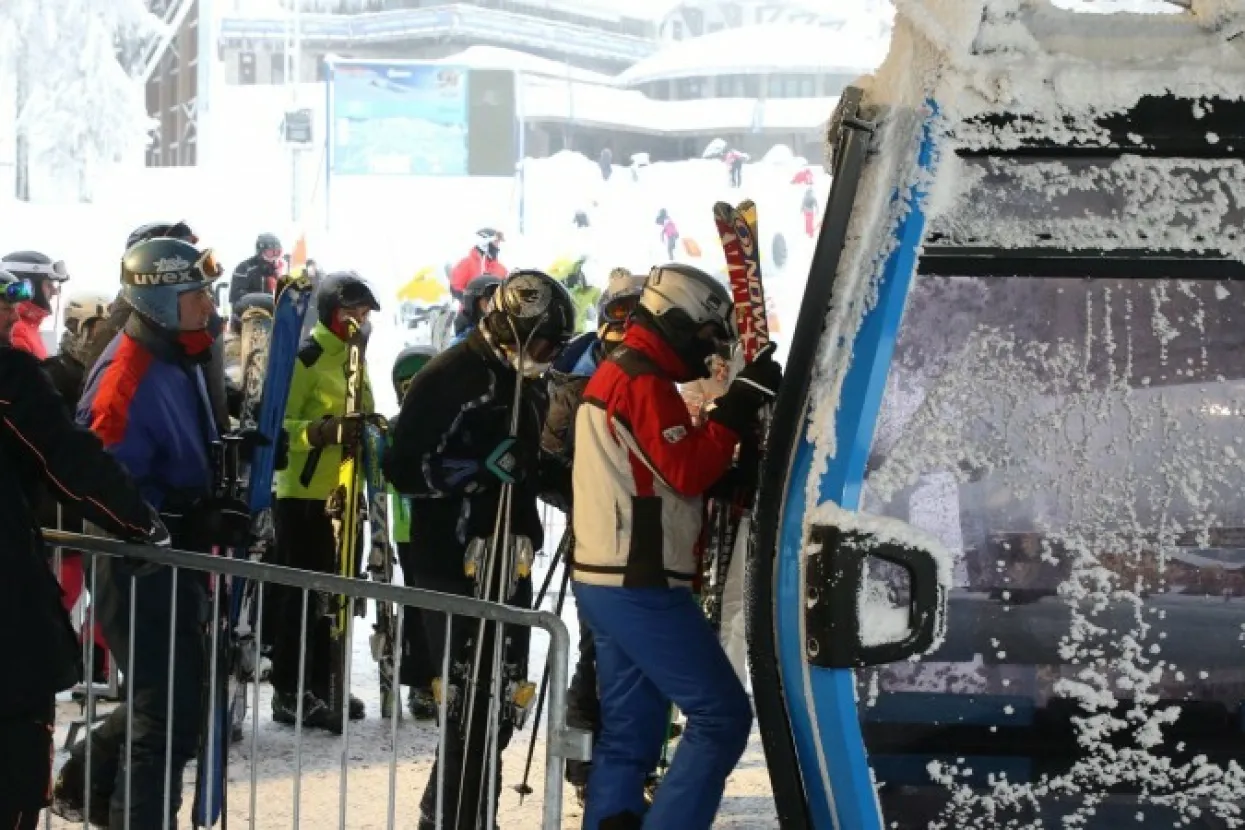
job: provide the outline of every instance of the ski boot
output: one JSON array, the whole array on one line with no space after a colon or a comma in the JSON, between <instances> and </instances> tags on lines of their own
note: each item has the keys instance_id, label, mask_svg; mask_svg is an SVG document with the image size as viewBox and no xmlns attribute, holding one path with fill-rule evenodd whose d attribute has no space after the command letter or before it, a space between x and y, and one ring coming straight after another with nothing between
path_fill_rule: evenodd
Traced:
<instances>
[{"instance_id":1,"label":"ski boot","mask_svg":"<svg viewBox=\"0 0 1245 830\"><path fill-rule=\"evenodd\" d=\"M71 758L62 768L53 787L49 809L51 814L74 824L81 824L89 818L89 825L105 828L109 827L110 793L92 792L89 817L85 815L86 807L86 784L83 773L83 764L77 763Z\"/></svg>"},{"instance_id":2,"label":"ski boot","mask_svg":"<svg viewBox=\"0 0 1245 830\"><path fill-rule=\"evenodd\" d=\"M302 701L302 726L316 728L324 728L330 714L327 706L322 699L309 692L305 692ZM294 694L274 691L272 698L272 715L274 722L286 725L292 725L296 724L298 700Z\"/></svg>"},{"instance_id":3,"label":"ski boot","mask_svg":"<svg viewBox=\"0 0 1245 830\"><path fill-rule=\"evenodd\" d=\"M412 717L417 720L434 720L438 714L438 706L431 687L426 688L411 688L408 699L408 709Z\"/></svg>"}]
</instances>

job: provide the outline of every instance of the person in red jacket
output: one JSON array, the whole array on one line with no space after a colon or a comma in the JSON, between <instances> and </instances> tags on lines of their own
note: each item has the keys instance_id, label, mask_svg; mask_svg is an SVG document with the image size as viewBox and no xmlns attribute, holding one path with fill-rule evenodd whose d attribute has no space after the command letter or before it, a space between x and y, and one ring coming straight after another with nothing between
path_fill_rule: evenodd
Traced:
<instances>
[{"instance_id":1,"label":"person in red jacket","mask_svg":"<svg viewBox=\"0 0 1245 830\"><path fill-rule=\"evenodd\" d=\"M499 260L500 246L504 240L504 234L491 228L483 228L477 232L477 240L475 246L455 265L450 274L450 290L454 299L460 301L468 283L480 276L487 275L503 278L507 276L508 270Z\"/></svg>"},{"instance_id":2,"label":"person in red jacket","mask_svg":"<svg viewBox=\"0 0 1245 830\"><path fill-rule=\"evenodd\" d=\"M596 648L601 731L593 752L583 826L587 830L638 830L641 826L705 830L712 825L728 776L744 751L753 718L746 692L690 590L698 571L697 546L702 527L703 495L729 471L739 437L755 427L761 408L775 398L782 374L769 345L738 374L725 393L708 408L704 424L694 425L676 384L710 376L709 359L728 352L739 337L731 297L724 285L695 267L673 264L652 269L621 345L601 365L588 383L576 418L573 472L574 590L579 610L593 635ZM644 782L660 757L670 700L686 714L689 722L675 757L645 818Z\"/></svg>"},{"instance_id":3,"label":"person in red jacket","mask_svg":"<svg viewBox=\"0 0 1245 830\"><path fill-rule=\"evenodd\" d=\"M0 262L0 268L14 275L17 279L29 281L33 290L33 299L20 304L17 309L19 318L11 333L11 342L13 346L28 352L41 360L48 358L47 349L39 332L40 326L53 311L52 300L60 294L61 284L70 278L64 262L56 261L41 253L33 251L19 251L6 255Z\"/></svg>"}]
</instances>

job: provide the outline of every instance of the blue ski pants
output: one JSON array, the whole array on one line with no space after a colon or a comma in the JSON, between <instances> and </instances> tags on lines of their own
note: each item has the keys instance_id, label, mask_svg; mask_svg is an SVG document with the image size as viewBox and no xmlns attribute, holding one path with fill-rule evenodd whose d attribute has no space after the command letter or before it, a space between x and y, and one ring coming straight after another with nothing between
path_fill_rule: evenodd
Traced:
<instances>
[{"instance_id":1,"label":"blue ski pants","mask_svg":"<svg viewBox=\"0 0 1245 830\"><path fill-rule=\"evenodd\" d=\"M643 781L659 760L666 730L669 702L674 702L687 717L687 726L643 826L652 830L697 830L711 826L720 803L726 780L746 748L753 717L748 697L701 609L687 589L604 587L575 582L576 603L594 634L601 710L601 730L593 754L583 826L586 830L599 830L602 820L629 812L641 817L645 812Z\"/></svg>"}]
</instances>

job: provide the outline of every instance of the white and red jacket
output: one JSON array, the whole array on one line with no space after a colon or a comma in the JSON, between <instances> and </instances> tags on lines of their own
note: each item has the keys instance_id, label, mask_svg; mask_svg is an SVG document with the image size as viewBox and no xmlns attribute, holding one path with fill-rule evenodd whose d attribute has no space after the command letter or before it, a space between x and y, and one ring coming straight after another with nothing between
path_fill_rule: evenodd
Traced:
<instances>
[{"instance_id":1,"label":"white and red jacket","mask_svg":"<svg viewBox=\"0 0 1245 830\"><path fill-rule=\"evenodd\" d=\"M702 523L702 495L729 469L738 437L734 431L715 422L694 427L674 379L685 375L681 359L654 333L636 324L629 328L623 342L598 369L587 386L576 418L573 478L574 579L589 584L638 588L691 586L698 569L696 550Z\"/></svg>"}]
</instances>

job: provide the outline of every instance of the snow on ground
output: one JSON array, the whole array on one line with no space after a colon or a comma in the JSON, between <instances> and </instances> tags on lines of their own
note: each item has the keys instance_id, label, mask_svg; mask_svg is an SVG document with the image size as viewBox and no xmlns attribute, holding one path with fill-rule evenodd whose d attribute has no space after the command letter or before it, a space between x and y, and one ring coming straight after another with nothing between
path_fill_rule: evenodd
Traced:
<instances>
[{"instance_id":1,"label":"snow on ground","mask_svg":"<svg viewBox=\"0 0 1245 830\"><path fill-rule=\"evenodd\" d=\"M228 817L235 827L249 826L251 819L251 777L256 777L254 826L264 828L296 826L308 830L344 827L363 830L388 827L390 767L393 756L390 721L379 718L379 679L368 641L372 621L355 618L352 656L352 691L366 702L369 717L349 726L345 823L340 823L342 752L347 740L320 731L303 730L300 749L293 728L271 721L271 686L261 685L257 744L251 745L253 719L248 713L242 742L232 748L229 764ZM778 826L759 737L755 734L729 782L715 827L764 830ZM419 814L419 801L437 750L437 729L434 723L413 721L407 715L398 726L395 775L395 828L415 828ZM500 828L537 828L542 818L545 743L542 729L535 751L530 784L534 792L521 803L513 787L519 783L534 724L530 721L525 730L516 734L503 757L503 785L498 816ZM538 682L547 657L548 637L538 630L533 636L528 678ZM578 829L583 814L569 785L564 790L562 827ZM57 749L63 747L68 723L79 715L77 705L63 702L58 709ZM195 772L193 763L186 772L181 826L189 826ZM568 595L562 616L571 634L573 668L578 632L573 597ZM550 548L555 547L565 524L557 511L549 510L546 520ZM537 590L551 562L551 555L539 556L533 577ZM560 568L542 607L553 611L561 584ZM298 823L293 822L296 779L299 787ZM69 827L69 823L53 817L46 829ZM65 753L58 750L57 765L64 762ZM259 758L254 771L251 758Z\"/></svg>"}]
</instances>

